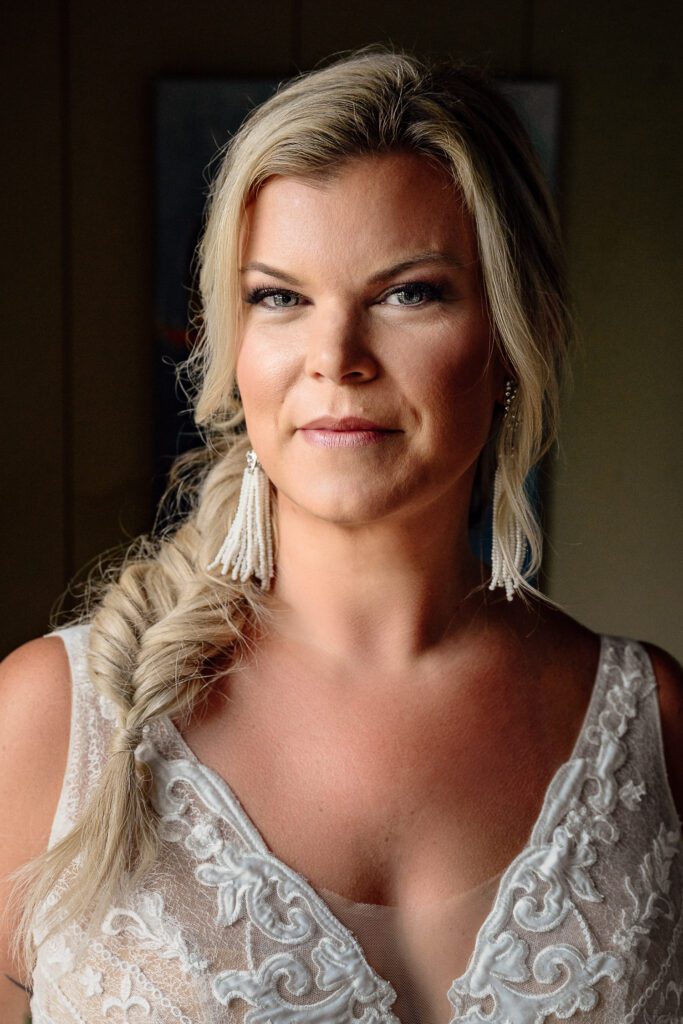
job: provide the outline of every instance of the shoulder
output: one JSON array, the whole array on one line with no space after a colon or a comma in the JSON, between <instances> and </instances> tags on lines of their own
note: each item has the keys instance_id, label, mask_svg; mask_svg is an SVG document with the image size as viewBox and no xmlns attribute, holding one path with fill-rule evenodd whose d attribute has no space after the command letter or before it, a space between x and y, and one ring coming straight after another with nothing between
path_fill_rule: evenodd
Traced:
<instances>
[{"instance_id":1,"label":"shoulder","mask_svg":"<svg viewBox=\"0 0 683 1024\"><path fill-rule=\"evenodd\" d=\"M587 702L601 643L601 635L590 630L557 608L541 608L536 621L543 624L543 628L537 630L539 638L543 638L543 650L549 664L563 663L562 686L568 688L567 692L583 692L582 701ZM649 656L656 682L666 771L676 810L683 821L683 668L673 656L654 644L640 641L641 645Z\"/></svg>"},{"instance_id":2,"label":"shoulder","mask_svg":"<svg viewBox=\"0 0 683 1024\"><path fill-rule=\"evenodd\" d=\"M25 844L25 851L30 858L45 848L60 792L67 758L70 731L71 695L70 665L64 643L57 637L44 637L29 642L18 648L0 663L0 818L21 823L15 838Z\"/></svg>"},{"instance_id":3,"label":"shoulder","mask_svg":"<svg viewBox=\"0 0 683 1024\"><path fill-rule=\"evenodd\" d=\"M5 913L12 887L9 875L46 850L59 799L68 756L71 710L71 686L69 660L63 642L57 637L35 639L18 648L0 663L0 821L2 825L2 842L0 846L0 1011L19 1013L23 1007L24 993L10 979L16 976L15 966L10 957L11 938L14 930Z\"/></svg>"},{"instance_id":4,"label":"shoulder","mask_svg":"<svg viewBox=\"0 0 683 1024\"><path fill-rule=\"evenodd\" d=\"M549 686L556 680L562 704L574 694L579 703L586 703L592 690L599 662L602 637L556 606L544 603L533 597L524 602L519 601L511 619L512 631L521 653L528 652L528 657L536 661L540 675L545 677Z\"/></svg>"},{"instance_id":5,"label":"shoulder","mask_svg":"<svg viewBox=\"0 0 683 1024\"><path fill-rule=\"evenodd\" d=\"M69 661L64 643L58 636L37 638L22 645L7 656L0 664L0 735L5 742L10 743L18 727L30 724L32 735L38 739L45 728L50 729L56 717L58 725L69 721L71 681Z\"/></svg>"},{"instance_id":6,"label":"shoulder","mask_svg":"<svg viewBox=\"0 0 683 1024\"><path fill-rule=\"evenodd\" d=\"M683 819L683 667L674 657L654 644L644 642L642 645L649 655L657 685L665 759L671 790L679 814Z\"/></svg>"}]
</instances>

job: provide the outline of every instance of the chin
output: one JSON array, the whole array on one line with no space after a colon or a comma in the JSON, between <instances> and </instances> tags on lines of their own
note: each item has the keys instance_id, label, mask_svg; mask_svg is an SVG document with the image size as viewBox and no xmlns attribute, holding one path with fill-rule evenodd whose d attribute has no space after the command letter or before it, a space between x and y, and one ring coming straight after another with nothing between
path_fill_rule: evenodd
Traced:
<instances>
[{"instance_id":1,"label":"chin","mask_svg":"<svg viewBox=\"0 0 683 1024\"><path fill-rule=\"evenodd\" d=\"M280 493L281 497L296 507L297 511L324 521L342 526L350 526L359 525L378 520L390 513L386 495L354 493L348 482L342 482L341 487L324 488L322 493L301 492L300 488L287 494Z\"/></svg>"}]
</instances>

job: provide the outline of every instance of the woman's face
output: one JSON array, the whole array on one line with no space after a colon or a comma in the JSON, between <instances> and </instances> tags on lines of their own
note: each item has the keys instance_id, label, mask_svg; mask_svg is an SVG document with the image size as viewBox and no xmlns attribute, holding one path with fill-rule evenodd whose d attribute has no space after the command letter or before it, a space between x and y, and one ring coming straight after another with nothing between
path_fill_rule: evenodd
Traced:
<instances>
[{"instance_id":1,"label":"woman's face","mask_svg":"<svg viewBox=\"0 0 683 1024\"><path fill-rule=\"evenodd\" d=\"M341 524L359 524L416 510L438 500L469 499L475 463L489 433L495 401L502 399L503 371L493 352L490 324L483 297L473 224L446 172L413 153L354 158L334 177L323 182L287 177L271 177L248 208L243 239L241 282L244 305L236 372L250 440L282 503L289 501L306 513ZM379 426L382 431L314 430L306 425L320 418L359 417Z\"/></svg>"}]
</instances>

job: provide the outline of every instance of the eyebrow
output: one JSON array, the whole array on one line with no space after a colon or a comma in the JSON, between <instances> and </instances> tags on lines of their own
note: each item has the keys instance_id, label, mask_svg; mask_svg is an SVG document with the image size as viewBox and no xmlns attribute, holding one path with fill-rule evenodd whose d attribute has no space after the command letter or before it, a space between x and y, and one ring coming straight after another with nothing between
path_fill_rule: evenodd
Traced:
<instances>
[{"instance_id":1,"label":"eyebrow","mask_svg":"<svg viewBox=\"0 0 683 1024\"><path fill-rule=\"evenodd\" d=\"M428 263L437 263L460 269L464 267L464 263L453 255L439 251L425 251L406 258L394 264L375 273L369 278L368 283L375 284L383 280L393 277L414 267ZM251 270L256 270L277 278L298 287L302 287L302 282L284 271L258 261L251 261L240 268L240 273L243 274Z\"/></svg>"}]
</instances>

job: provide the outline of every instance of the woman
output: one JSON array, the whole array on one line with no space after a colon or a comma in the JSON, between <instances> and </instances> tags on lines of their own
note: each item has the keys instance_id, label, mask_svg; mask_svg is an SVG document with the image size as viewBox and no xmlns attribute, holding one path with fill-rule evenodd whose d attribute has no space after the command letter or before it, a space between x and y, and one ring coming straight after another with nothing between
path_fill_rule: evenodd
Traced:
<instances>
[{"instance_id":1,"label":"woman","mask_svg":"<svg viewBox=\"0 0 683 1024\"><path fill-rule=\"evenodd\" d=\"M202 340L192 359L199 378L196 417L206 432L207 448L180 467L195 488L195 507L179 526L131 559L86 623L33 642L7 659L2 685L4 779L2 819L14 823L0 873L20 872L22 922L13 903L2 934L5 1019L18 1018L22 983L32 990L33 1024L51 1021L437 1022L483 1019L521 1024L574 1017L596 1023L682 1019L683 1013L682 685L680 671L662 651L618 638L599 637L550 606L530 582L540 563L541 539L523 481L555 438L559 384L569 333L555 216L527 140L509 107L471 72L426 68L410 56L370 50L296 80L252 114L224 155L201 248ZM492 571L469 549L468 531L492 493L494 505Z\"/></svg>"}]
</instances>

